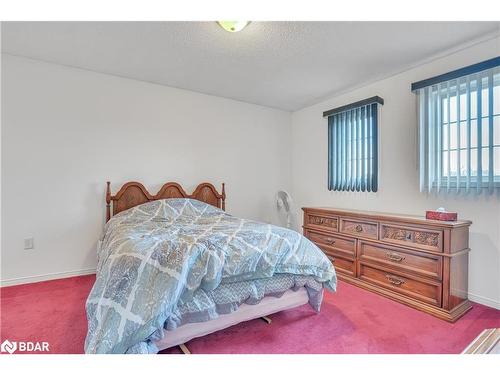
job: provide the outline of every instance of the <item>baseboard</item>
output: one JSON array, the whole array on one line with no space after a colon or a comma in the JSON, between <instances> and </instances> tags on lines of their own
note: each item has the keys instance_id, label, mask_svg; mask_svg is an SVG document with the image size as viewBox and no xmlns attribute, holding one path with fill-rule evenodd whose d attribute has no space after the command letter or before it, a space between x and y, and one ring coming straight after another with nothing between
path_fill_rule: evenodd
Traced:
<instances>
[{"instance_id":1,"label":"baseboard","mask_svg":"<svg viewBox=\"0 0 500 375\"><path fill-rule=\"evenodd\" d=\"M0 280L0 287L18 285L38 282L65 278L93 274L97 271L94 267L91 269L87 269L71 271L62 272L40 275L24 277Z\"/></svg>"},{"instance_id":2,"label":"baseboard","mask_svg":"<svg viewBox=\"0 0 500 375\"><path fill-rule=\"evenodd\" d=\"M468 295L469 300L473 302L477 303L500 310L500 301L498 301L488 298L477 295L469 292Z\"/></svg>"}]
</instances>

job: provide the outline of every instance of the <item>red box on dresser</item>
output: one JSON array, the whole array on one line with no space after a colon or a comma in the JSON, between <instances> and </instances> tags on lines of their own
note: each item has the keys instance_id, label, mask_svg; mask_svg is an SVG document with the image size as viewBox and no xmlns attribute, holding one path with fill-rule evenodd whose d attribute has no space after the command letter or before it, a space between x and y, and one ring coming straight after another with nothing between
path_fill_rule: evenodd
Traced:
<instances>
[{"instance_id":1,"label":"red box on dresser","mask_svg":"<svg viewBox=\"0 0 500 375\"><path fill-rule=\"evenodd\" d=\"M426 219L432 220L447 221L457 221L458 216L456 212L452 212L427 210L426 213Z\"/></svg>"}]
</instances>

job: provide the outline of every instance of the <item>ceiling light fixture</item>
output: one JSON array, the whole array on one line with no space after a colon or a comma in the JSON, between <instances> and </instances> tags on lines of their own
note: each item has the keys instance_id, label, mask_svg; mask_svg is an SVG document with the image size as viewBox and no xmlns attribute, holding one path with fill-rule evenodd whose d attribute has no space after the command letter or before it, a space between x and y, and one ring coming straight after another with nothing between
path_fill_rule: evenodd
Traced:
<instances>
[{"instance_id":1,"label":"ceiling light fixture","mask_svg":"<svg viewBox=\"0 0 500 375\"><path fill-rule=\"evenodd\" d=\"M251 21L217 21L220 27L229 32L238 32L244 29L250 22Z\"/></svg>"}]
</instances>

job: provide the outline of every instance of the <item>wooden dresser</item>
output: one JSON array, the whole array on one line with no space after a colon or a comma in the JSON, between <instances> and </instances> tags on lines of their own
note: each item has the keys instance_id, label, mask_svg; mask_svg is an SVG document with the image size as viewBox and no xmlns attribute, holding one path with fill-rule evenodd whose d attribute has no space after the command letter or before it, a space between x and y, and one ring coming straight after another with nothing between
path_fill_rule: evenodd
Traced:
<instances>
[{"instance_id":1,"label":"wooden dresser","mask_svg":"<svg viewBox=\"0 0 500 375\"><path fill-rule=\"evenodd\" d=\"M445 320L453 322L470 309L471 305L467 298L468 292L468 273L469 231L470 221L445 222L425 219L421 217L325 208L304 208L304 235L320 247L333 262L339 279L377 293Z\"/></svg>"}]
</instances>

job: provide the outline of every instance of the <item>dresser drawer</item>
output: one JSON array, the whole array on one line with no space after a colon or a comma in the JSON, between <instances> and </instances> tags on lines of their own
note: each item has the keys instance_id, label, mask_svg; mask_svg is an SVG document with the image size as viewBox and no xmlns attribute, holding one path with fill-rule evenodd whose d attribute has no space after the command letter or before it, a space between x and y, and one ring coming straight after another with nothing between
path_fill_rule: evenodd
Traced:
<instances>
[{"instance_id":1,"label":"dresser drawer","mask_svg":"<svg viewBox=\"0 0 500 375\"><path fill-rule=\"evenodd\" d=\"M367 238L376 239L378 238L378 223L372 222L342 218L340 220L340 232L359 237L363 237Z\"/></svg>"},{"instance_id":2,"label":"dresser drawer","mask_svg":"<svg viewBox=\"0 0 500 375\"><path fill-rule=\"evenodd\" d=\"M359 258L363 263L380 264L398 271L414 273L421 276L434 278L440 280L442 279L442 257L437 255L414 252L410 250L404 250L389 246L361 241L359 247L360 251Z\"/></svg>"},{"instance_id":3,"label":"dresser drawer","mask_svg":"<svg viewBox=\"0 0 500 375\"><path fill-rule=\"evenodd\" d=\"M307 225L311 225L319 227L323 229L326 229L338 231L338 219L337 217L323 216L319 214L314 213L314 214L307 213L306 216L305 224Z\"/></svg>"},{"instance_id":4,"label":"dresser drawer","mask_svg":"<svg viewBox=\"0 0 500 375\"><path fill-rule=\"evenodd\" d=\"M438 230L425 229L417 227L403 226L386 223L380 223L380 240L390 243L398 244L411 247L439 252L443 252L443 232Z\"/></svg>"},{"instance_id":5,"label":"dresser drawer","mask_svg":"<svg viewBox=\"0 0 500 375\"><path fill-rule=\"evenodd\" d=\"M355 276L355 261L352 259L347 259L342 257L338 252L334 251L325 251L324 249L325 254L330 260L334 266L336 271L337 272L345 274L352 276Z\"/></svg>"},{"instance_id":6,"label":"dresser drawer","mask_svg":"<svg viewBox=\"0 0 500 375\"><path fill-rule=\"evenodd\" d=\"M356 241L357 240L332 234L325 234L309 230L307 230L306 235L310 240L323 248L327 245L327 250L335 250L349 257L355 257Z\"/></svg>"},{"instance_id":7,"label":"dresser drawer","mask_svg":"<svg viewBox=\"0 0 500 375\"><path fill-rule=\"evenodd\" d=\"M440 282L425 281L395 272L381 268L377 268L364 264L360 264L360 279L364 280L370 283L420 301L437 306L441 306L441 295L442 287Z\"/></svg>"}]
</instances>

